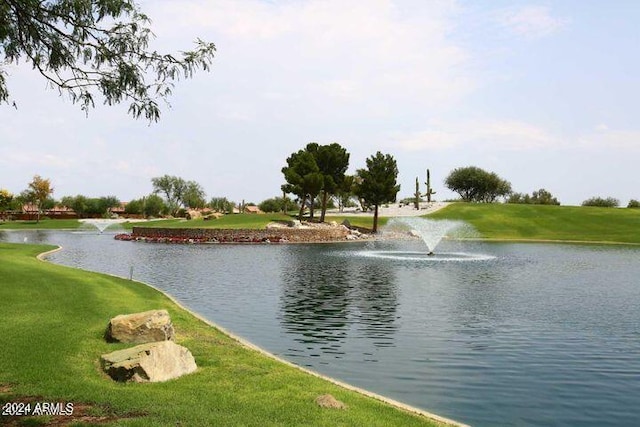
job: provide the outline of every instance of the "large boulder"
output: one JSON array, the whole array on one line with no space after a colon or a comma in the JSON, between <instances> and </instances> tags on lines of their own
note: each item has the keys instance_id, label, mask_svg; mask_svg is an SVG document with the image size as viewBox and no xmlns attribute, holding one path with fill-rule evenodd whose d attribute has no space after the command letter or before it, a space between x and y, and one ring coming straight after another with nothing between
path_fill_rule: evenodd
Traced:
<instances>
[{"instance_id":1,"label":"large boulder","mask_svg":"<svg viewBox=\"0 0 640 427\"><path fill-rule=\"evenodd\" d=\"M114 380L124 382L158 382L170 380L195 371L197 367L191 352L186 348L170 341L159 342L142 344L131 348L116 351L101 356L101 365L104 371Z\"/></svg>"},{"instance_id":2,"label":"large boulder","mask_svg":"<svg viewBox=\"0 0 640 427\"><path fill-rule=\"evenodd\" d=\"M111 319L107 328L106 335L107 340L113 342L138 343L144 343L169 340L174 340L174 328L167 310L150 310L152 311L123 315L119 315Z\"/></svg>"}]
</instances>

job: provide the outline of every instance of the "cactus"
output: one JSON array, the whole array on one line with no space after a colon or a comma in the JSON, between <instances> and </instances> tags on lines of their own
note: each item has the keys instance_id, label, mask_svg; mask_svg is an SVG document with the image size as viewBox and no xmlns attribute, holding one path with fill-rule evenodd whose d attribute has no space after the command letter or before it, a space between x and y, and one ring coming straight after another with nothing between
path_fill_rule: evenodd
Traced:
<instances>
[{"instance_id":1,"label":"cactus","mask_svg":"<svg viewBox=\"0 0 640 427\"><path fill-rule=\"evenodd\" d=\"M415 185L414 202L414 206L416 210L419 210L420 208L419 204L420 200L421 194L419 190L419 181L417 176L416 179Z\"/></svg>"},{"instance_id":2,"label":"cactus","mask_svg":"<svg viewBox=\"0 0 640 427\"><path fill-rule=\"evenodd\" d=\"M430 181L430 172L428 168L427 171L427 180L425 184L426 184L427 188L425 195L427 198L427 202L431 203L431 196L437 193L431 188Z\"/></svg>"}]
</instances>

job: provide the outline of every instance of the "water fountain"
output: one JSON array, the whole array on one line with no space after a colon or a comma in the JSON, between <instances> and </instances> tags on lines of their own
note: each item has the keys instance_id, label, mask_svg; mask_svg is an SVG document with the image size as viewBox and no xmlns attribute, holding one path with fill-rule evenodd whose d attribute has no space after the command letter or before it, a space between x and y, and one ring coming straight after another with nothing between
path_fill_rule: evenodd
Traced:
<instances>
[{"instance_id":1,"label":"water fountain","mask_svg":"<svg viewBox=\"0 0 640 427\"><path fill-rule=\"evenodd\" d=\"M366 257L372 257L408 261L464 261L493 259L493 256L475 253L463 252L450 252L436 253L436 248L445 237L469 237L478 235L472 227L463 221L447 220L435 220L417 217L397 217L390 220L384 228L383 234L390 242L397 242L408 237L419 237L424 243L427 249L423 251L389 250L371 250L363 251L359 254Z\"/></svg>"},{"instance_id":2,"label":"water fountain","mask_svg":"<svg viewBox=\"0 0 640 427\"><path fill-rule=\"evenodd\" d=\"M444 220L433 220L416 217L393 218L389 223L388 227L393 228L397 226L410 228L412 235L416 235L421 238L427 247L427 256L434 256L434 250L444 237L449 233L469 227L464 221Z\"/></svg>"},{"instance_id":3,"label":"water fountain","mask_svg":"<svg viewBox=\"0 0 640 427\"><path fill-rule=\"evenodd\" d=\"M125 219L114 219L92 218L87 219L80 219L79 222L86 224L95 228L99 231L100 234L104 232L110 225L122 223L128 221Z\"/></svg>"}]
</instances>

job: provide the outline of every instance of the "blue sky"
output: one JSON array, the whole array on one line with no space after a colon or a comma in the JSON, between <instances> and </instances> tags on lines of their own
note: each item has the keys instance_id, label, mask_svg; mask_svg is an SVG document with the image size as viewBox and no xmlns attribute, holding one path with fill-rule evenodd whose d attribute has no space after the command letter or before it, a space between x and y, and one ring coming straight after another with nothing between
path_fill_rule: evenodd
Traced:
<instances>
[{"instance_id":1,"label":"blue sky","mask_svg":"<svg viewBox=\"0 0 640 427\"><path fill-rule=\"evenodd\" d=\"M153 21L156 48L172 52L190 48L196 36L216 44L218 53L211 71L179 83L158 125L130 119L124 107L98 107L87 116L67 99L61 97L27 66L7 67L10 92L19 107L0 106L0 186L18 194L36 174L52 179L56 198L68 195L115 195L124 201L150 193L152 177L169 174L201 182L208 195L256 202L277 195L284 180L280 171L289 155L311 142L342 144L351 154L351 172L364 166L365 158L380 150L397 158L402 198L412 194L416 175L424 182L429 167L437 199L455 197L442 183L452 168L473 165L492 171L511 182L514 190L528 193L544 187L566 204L578 204L591 196L616 197L625 205L630 198L640 199L640 124L637 119L640 88L640 3L636 1L413 1L369 0L365 1L149 0L139 3Z\"/></svg>"}]
</instances>

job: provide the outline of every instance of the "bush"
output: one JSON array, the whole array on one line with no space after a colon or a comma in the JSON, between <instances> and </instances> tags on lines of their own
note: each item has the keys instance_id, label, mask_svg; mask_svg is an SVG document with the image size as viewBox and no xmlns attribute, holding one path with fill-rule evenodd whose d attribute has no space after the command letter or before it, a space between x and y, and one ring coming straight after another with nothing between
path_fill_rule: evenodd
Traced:
<instances>
[{"instance_id":1,"label":"bush","mask_svg":"<svg viewBox=\"0 0 640 427\"><path fill-rule=\"evenodd\" d=\"M582 202L582 206L606 207L617 207L620 203L618 199L611 197L606 198L598 197L593 197Z\"/></svg>"},{"instance_id":2,"label":"bush","mask_svg":"<svg viewBox=\"0 0 640 427\"><path fill-rule=\"evenodd\" d=\"M542 189L533 192L531 196L527 194L517 193L511 193L507 199L507 203L526 204L556 205L560 205L560 203L551 193L544 189Z\"/></svg>"},{"instance_id":3,"label":"bush","mask_svg":"<svg viewBox=\"0 0 640 427\"><path fill-rule=\"evenodd\" d=\"M631 199L628 204L627 207L630 208L640 208L640 201L633 199Z\"/></svg>"}]
</instances>

